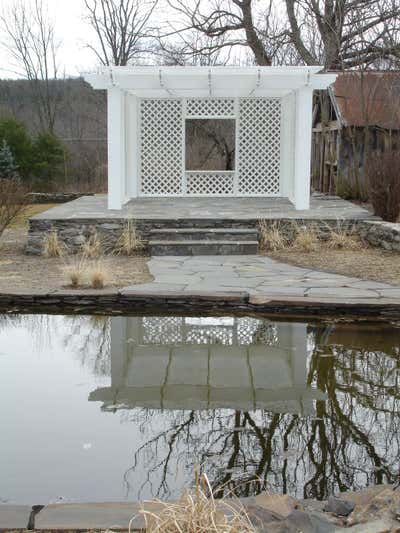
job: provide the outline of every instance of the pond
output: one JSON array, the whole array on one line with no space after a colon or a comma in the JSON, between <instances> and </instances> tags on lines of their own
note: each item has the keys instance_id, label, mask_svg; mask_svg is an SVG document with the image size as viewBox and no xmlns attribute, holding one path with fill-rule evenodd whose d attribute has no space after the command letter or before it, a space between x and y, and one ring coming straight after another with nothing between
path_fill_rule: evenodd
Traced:
<instances>
[{"instance_id":1,"label":"pond","mask_svg":"<svg viewBox=\"0 0 400 533\"><path fill-rule=\"evenodd\" d=\"M103 501L177 497L185 486L190 485L199 464L220 496L232 492L242 497L267 490L303 497L325 498L335 490L360 489L372 483L391 482L399 475L400 407L400 324L331 322L321 323L278 322L256 317L198 317L162 316L123 317L20 315L0 315L0 502L38 504L60 501Z\"/></svg>"}]
</instances>

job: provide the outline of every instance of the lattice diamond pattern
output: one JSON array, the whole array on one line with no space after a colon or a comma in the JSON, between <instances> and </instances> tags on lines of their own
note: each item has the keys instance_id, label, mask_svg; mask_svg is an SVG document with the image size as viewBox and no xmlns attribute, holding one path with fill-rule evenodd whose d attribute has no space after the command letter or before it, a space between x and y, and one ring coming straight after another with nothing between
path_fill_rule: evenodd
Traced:
<instances>
[{"instance_id":1,"label":"lattice diamond pattern","mask_svg":"<svg viewBox=\"0 0 400 533\"><path fill-rule=\"evenodd\" d=\"M139 341L145 344L157 344L162 345L179 344L183 342L183 317L142 317L142 337Z\"/></svg>"},{"instance_id":2,"label":"lattice diamond pattern","mask_svg":"<svg viewBox=\"0 0 400 533\"><path fill-rule=\"evenodd\" d=\"M182 193L182 107L180 99L142 99L140 106L140 121L141 125L140 138L141 160L141 195L178 195Z\"/></svg>"},{"instance_id":3,"label":"lattice diamond pattern","mask_svg":"<svg viewBox=\"0 0 400 533\"><path fill-rule=\"evenodd\" d=\"M251 196L256 195L280 195L280 148L281 126L281 103L279 99L269 98L245 98L240 100L239 132L238 137L238 194ZM182 101L178 99L142 99L140 105L140 145L141 153L140 170L142 195L181 195L183 191L182 159L183 154ZM223 195L234 194L233 174L228 176L217 172L202 173L186 172L186 194ZM235 112L235 99L223 98L187 99L187 116L208 117L206 116L222 117L233 116Z\"/></svg>"},{"instance_id":4,"label":"lattice diamond pattern","mask_svg":"<svg viewBox=\"0 0 400 533\"><path fill-rule=\"evenodd\" d=\"M228 98L198 98L196 99L188 99L186 105L186 115L188 118L192 116L208 118L206 117L231 117L235 115L235 104L234 99Z\"/></svg>"},{"instance_id":5,"label":"lattice diamond pattern","mask_svg":"<svg viewBox=\"0 0 400 533\"><path fill-rule=\"evenodd\" d=\"M234 172L227 173L225 172L186 172L186 188L187 194L222 195L231 195L234 191Z\"/></svg>"},{"instance_id":6,"label":"lattice diamond pattern","mask_svg":"<svg viewBox=\"0 0 400 533\"><path fill-rule=\"evenodd\" d=\"M250 317L244 317L236 318L233 325L191 325L186 323L184 318L180 317L145 317L141 319L142 323L142 334L139 342L145 344L168 345L192 344L252 345L256 344L267 345L279 345L279 340L276 325L265 320L261 320Z\"/></svg>"},{"instance_id":7,"label":"lattice diamond pattern","mask_svg":"<svg viewBox=\"0 0 400 533\"><path fill-rule=\"evenodd\" d=\"M239 136L238 157L238 194L253 195L278 195L280 191L280 148L281 126L281 103L279 99L268 98L249 98L240 100Z\"/></svg>"}]
</instances>

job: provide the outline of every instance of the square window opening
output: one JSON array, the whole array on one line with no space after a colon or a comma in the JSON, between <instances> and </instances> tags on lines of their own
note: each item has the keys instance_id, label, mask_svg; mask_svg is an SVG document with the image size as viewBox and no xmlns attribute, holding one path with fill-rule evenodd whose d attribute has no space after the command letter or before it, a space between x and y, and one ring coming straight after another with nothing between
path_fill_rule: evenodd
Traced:
<instances>
[{"instance_id":1,"label":"square window opening","mask_svg":"<svg viewBox=\"0 0 400 533\"><path fill-rule=\"evenodd\" d=\"M185 124L185 167L187 171L235 171L235 141L236 125L234 119L186 119Z\"/></svg>"}]
</instances>

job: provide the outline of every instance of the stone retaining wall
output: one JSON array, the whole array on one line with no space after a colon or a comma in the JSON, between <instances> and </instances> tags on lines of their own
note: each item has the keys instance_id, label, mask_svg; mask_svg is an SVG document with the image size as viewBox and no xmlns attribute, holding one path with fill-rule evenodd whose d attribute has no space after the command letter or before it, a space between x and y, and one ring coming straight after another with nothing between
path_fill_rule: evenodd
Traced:
<instances>
[{"instance_id":1,"label":"stone retaining wall","mask_svg":"<svg viewBox=\"0 0 400 533\"><path fill-rule=\"evenodd\" d=\"M127 220L123 218L103 219L54 219L34 218L29 220L28 239L25 253L38 255L42 253L44 236L47 232L56 231L61 242L66 245L70 253L75 253L79 252L83 243L96 232L100 238L112 248L118 239ZM135 221L136 228L145 241L149 239L150 229L175 228L215 228L250 229L258 227L259 219L239 220L211 219L170 219L162 220L143 219ZM308 220L278 219L279 228L289 239L293 238L297 226L312 226L317 232L322 240L328 237L330 229L340 226L350 230L357 226L362 221L354 220L339 221L330 219Z\"/></svg>"},{"instance_id":2,"label":"stone retaining wall","mask_svg":"<svg viewBox=\"0 0 400 533\"><path fill-rule=\"evenodd\" d=\"M373 246L377 246L389 251L400 251L400 223L391 223L378 220L362 221L358 228L359 235L366 241Z\"/></svg>"},{"instance_id":3,"label":"stone retaining wall","mask_svg":"<svg viewBox=\"0 0 400 533\"><path fill-rule=\"evenodd\" d=\"M72 193L49 193L33 192L28 194L29 203L33 204L54 203L66 203L81 197L84 196L92 196L96 193L78 193L80 192Z\"/></svg>"},{"instance_id":4,"label":"stone retaining wall","mask_svg":"<svg viewBox=\"0 0 400 533\"><path fill-rule=\"evenodd\" d=\"M246 292L198 292L186 293L182 291L145 291L112 288L99 290L89 289L82 290L64 289L57 289L46 291L13 290L8 293L0 293L0 313L97 314L110 316L116 314L139 315L163 312L173 314L199 313L204 314L233 313L237 315L258 315L280 317L287 319L302 319L306 316L318 320L337 316L355 319L366 318L377 320L398 320L400 316L400 300L394 298L360 299L339 298L335 299L303 297L294 297L259 295L251 295Z\"/></svg>"},{"instance_id":5,"label":"stone retaining wall","mask_svg":"<svg viewBox=\"0 0 400 533\"><path fill-rule=\"evenodd\" d=\"M66 245L70 253L75 253L79 252L83 243L91 236L96 233L108 246L113 247L120 236L127 219L62 219L58 220L33 218L29 221L28 240L25 253L38 255L42 253L44 236L51 231L56 231L61 242ZM296 226L312 226L317 232L321 239L327 238L331 230L338 227L356 232L366 241L373 246L378 246L387 250L400 251L400 223L391 223L378 220L348 220L344 221L330 220L298 220L284 219L278 221L280 231L290 239L294 237ZM150 229L175 228L257 228L258 220L254 219L245 221L216 219L152 220L145 220L135 220L135 224L139 233L144 240L149 240Z\"/></svg>"}]
</instances>

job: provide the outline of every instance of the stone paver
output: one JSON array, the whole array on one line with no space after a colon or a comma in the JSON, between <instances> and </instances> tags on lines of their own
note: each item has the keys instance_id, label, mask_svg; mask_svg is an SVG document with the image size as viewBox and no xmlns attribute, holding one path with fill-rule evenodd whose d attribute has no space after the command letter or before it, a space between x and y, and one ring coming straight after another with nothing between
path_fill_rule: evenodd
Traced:
<instances>
[{"instance_id":1,"label":"stone paver","mask_svg":"<svg viewBox=\"0 0 400 533\"><path fill-rule=\"evenodd\" d=\"M49 530L64 529L68 530L77 529L114 529L112 530L122 529L126 530L131 519L138 514L139 509L139 505L131 502L113 503L108 502L106 503L86 503L52 504L47 506L36 516L35 523L35 529L42 529Z\"/></svg>"},{"instance_id":2,"label":"stone paver","mask_svg":"<svg viewBox=\"0 0 400 533\"><path fill-rule=\"evenodd\" d=\"M152 293L159 291L164 293L170 291L185 294L201 291L210 293L218 291L238 291L247 292L252 295L261 295L266 299L280 297L302 297L306 299L343 301L347 302L362 301L375 302L380 300L400 304L400 288L379 282L365 281L355 278L288 265L263 256L255 255L253 256L230 256L229 258L217 256L158 257L150 260L148 264L150 272L154 277L154 282L124 288L120 293L125 294L143 293L146 289Z\"/></svg>"},{"instance_id":3,"label":"stone paver","mask_svg":"<svg viewBox=\"0 0 400 533\"><path fill-rule=\"evenodd\" d=\"M288 219L329 219L333 220L350 219L354 220L374 218L364 209L338 197L312 196L310 200L310 210L296 211L290 201L285 198L148 198L143 197L130 200L121 210L107 210L107 195L96 195L94 196L85 196L73 201L59 205L33 217L34 220L55 219L99 219L110 222L110 227L113 228L113 221L123 218L132 217L137 220L176 220L180 219L195 220L219 219L234 220L251 220L283 218Z\"/></svg>"},{"instance_id":4,"label":"stone paver","mask_svg":"<svg viewBox=\"0 0 400 533\"><path fill-rule=\"evenodd\" d=\"M18 505L0 504L0 530L7 529L25 529L27 528L32 509L31 506L22 505Z\"/></svg>"}]
</instances>

